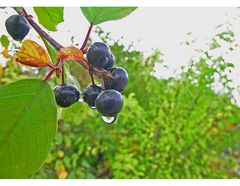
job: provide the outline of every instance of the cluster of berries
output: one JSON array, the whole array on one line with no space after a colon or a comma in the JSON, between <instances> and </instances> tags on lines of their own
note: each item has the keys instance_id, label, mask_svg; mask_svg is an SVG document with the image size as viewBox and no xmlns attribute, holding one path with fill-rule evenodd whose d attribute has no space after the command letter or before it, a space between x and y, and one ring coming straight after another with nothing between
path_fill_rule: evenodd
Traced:
<instances>
[{"instance_id":1,"label":"cluster of berries","mask_svg":"<svg viewBox=\"0 0 240 186\"><path fill-rule=\"evenodd\" d=\"M85 89L83 95L83 100L92 108L96 107L97 111L103 115L101 116L110 117L116 117L118 113L122 110L123 104L123 99L121 93L124 89L128 82L128 74L126 70L120 67L114 67L115 58L110 49L105 43L97 42L92 44L87 52L87 58L90 65L97 68L102 68L110 72L112 76L112 78L108 80L104 80L102 88L94 84L93 84Z\"/></svg>"},{"instance_id":2,"label":"cluster of berries","mask_svg":"<svg viewBox=\"0 0 240 186\"><path fill-rule=\"evenodd\" d=\"M107 117L116 118L118 113L122 110L123 104L123 99L121 93L124 89L128 82L128 74L126 70L120 67L114 67L115 58L110 49L105 43L100 42L96 42L90 46L87 52L87 59L90 65L96 68L101 68L106 70L110 72L112 76L112 78L108 80L104 80L102 86L99 86L93 83L93 84L84 89L83 94L83 101L87 103L91 109L96 109L102 116ZM62 84L55 87L54 92L56 97L56 101L59 106L63 107L67 107L78 101L80 97L80 92L75 85L70 85L66 84Z\"/></svg>"},{"instance_id":3,"label":"cluster of berries","mask_svg":"<svg viewBox=\"0 0 240 186\"><path fill-rule=\"evenodd\" d=\"M97 86L94 82L88 87L84 89L83 94L83 101L87 103L91 109L96 109L104 117L111 117L110 121L113 122L117 116L118 113L122 110L123 104L123 98L121 94L128 82L128 74L126 70L120 67L114 67L115 58L110 49L109 46L104 43L100 42L94 42L89 48L86 55L89 64L93 67L99 69L103 69L111 73L112 78L107 80L103 80L102 86ZM77 87L73 85L63 83L56 86L53 91L56 99L56 103L61 107L68 107L73 104L79 101L81 94ZM5 25L8 32L14 40L18 41L22 41L28 33L30 29L29 25L27 21L23 16L17 15L12 15L6 20Z\"/></svg>"}]
</instances>

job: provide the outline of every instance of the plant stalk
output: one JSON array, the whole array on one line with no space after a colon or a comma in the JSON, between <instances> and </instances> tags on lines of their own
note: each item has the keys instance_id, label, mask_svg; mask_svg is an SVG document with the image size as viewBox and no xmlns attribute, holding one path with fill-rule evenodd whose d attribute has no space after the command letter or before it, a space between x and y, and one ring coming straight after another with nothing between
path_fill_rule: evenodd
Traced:
<instances>
[{"instance_id":1,"label":"plant stalk","mask_svg":"<svg viewBox=\"0 0 240 186\"><path fill-rule=\"evenodd\" d=\"M41 37L45 38L54 48L59 51L61 48L65 48L53 38L46 32L34 21L32 16L28 14L24 7L12 7L18 14L24 16L30 24L40 36ZM88 64L86 59L82 58L84 59L76 61L78 63L83 66L86 70L88 70L93 74L100 79L109 79L111 78L111 74L105 70L103 69L96 69L92 67L90 68L89 64ZM90 35L92 28L93 25L91 24L88 31L83 44L81 48L85 48L82 50L85 50L86 45ZM54 73L53 68L45 79L46 80L48 80L53 73Z\"/></svg>"}]
</instances>

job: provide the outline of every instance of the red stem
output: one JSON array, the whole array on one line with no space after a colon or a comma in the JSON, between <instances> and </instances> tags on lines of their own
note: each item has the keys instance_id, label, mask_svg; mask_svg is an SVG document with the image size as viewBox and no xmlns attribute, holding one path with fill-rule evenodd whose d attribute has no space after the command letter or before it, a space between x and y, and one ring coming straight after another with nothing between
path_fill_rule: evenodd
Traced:
<instances>
[{"instance_id":1,"label":"red stem","mask_svg":"<svg viewBox=\"0 0 240 186\"><path fill-rule=\"evenodd\" d=\"M93 25L92 23L91 23L87 33L84 41L80 49L81 51L85 49L87 42L91 33L91 32Z\"/></svg>"},{"instance_id":2,"label":"red stem","mask_svg":"<svg viewBox=\"0 0 240 186\"><path fill-rule=\"evenodd\" d=\"M44 79L42 80L44 81L48 81L49 79L55 71L57 69L51 69Z\"/></svg>"},{"instance_id":3,"label":"red stem","mask_svg":"<svg viewBox=\"0 0 240 186\"><path fill-rule=\"evenodd\" d=\"M48 67L52 68L49 72L44 79L44 81L50 80L49 79L52 75L57 69L61 61L62 60L58 60L55 66L54 67L50 67L50 66Z\"/></svg>"},{"instance_id":4,"label":"red stem","mask_svg":"<svg viewBox=\"0 0 240 186\"><path fill-rule=\"evenodd\" d=\"M92 83L94 86L95 82L94 79L93 74L90 70L89 73L89 74L91 78Z\"/></svg>"},{"instance_id":5,"label":"red stem","mask_svg":"<svg viewBox=\"0 0 240 186\"><path fill-rule=\"evenodd\" d=\"M85 49L81 50L83 54L86 54L88 49L87 48L83 48Z\"/></svg>"},{"instance_id":6,"label":"red stem","mask_svg":"<svg viewBox=\"0 0 240 186\"><path fill-rule=\"evenodd\" d=\"M65 73L64 68L64 64L62 62L62 84L65 84L64 73Z\"/></svg>"}]
</instances>

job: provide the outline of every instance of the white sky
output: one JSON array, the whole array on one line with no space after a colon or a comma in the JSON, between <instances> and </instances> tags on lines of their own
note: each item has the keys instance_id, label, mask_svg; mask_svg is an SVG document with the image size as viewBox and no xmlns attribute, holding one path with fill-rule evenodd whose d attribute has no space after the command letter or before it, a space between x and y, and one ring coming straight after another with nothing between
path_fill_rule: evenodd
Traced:
<instances>
[{"instance_id":1,"label":"white sky","mask_svg":"<svg viewBox=\"0 0 240 186\"><path fill-rule=\"evenodd\" d=\"M140 51L144 51L146 55L150 53L152 48L158 48L164 55L164 60L170 68L168 70L164 69L160 66L156 68L157 76L165 78L173 75L174 70L179 69L180 66L188 64L189 60L195 54L195 49L206 48L206 43L210 42L210 40L216 33L216 26L225 22L230 21L232 25L231 29L239 35L236 36L240 44L240 10L236 8L139 8L129 16L121 20L107 22L100 25L104 31L111 33L111 37L116 40L123 37L122 42L125 44L129 44L134 41L134 47ZM79 8L65 8L65 22L58 25L58 32L52 32L51 35L64 46L71 45L71 37L74 36L74 41L81 44L87 31L88 25L87 21L82 14ZM225 55L225 58L229 60L235 64L235 68L229 76L234 80L234 84L236 88L240 83L240 51L236 51L230 55ZM191 39L197 39L195 43L187 47L180 44L182 42ZM4 13L4 11L0 11L0 20L2 24L9 15ZM0 29L0 34L7 34L3 23ZM30 14L34 15L33 9L27 9ZM30 38L35 36L34 31L31 31ZM15 13L13 10L7 9L8 13ZM240 103L240 97L236 92L236 96ZM192 36L187 36L188 31L192 33ZM93 33L93 42L97 39ZM222 51L217 51L221 53Z\"/></svg>"}]
</instances>

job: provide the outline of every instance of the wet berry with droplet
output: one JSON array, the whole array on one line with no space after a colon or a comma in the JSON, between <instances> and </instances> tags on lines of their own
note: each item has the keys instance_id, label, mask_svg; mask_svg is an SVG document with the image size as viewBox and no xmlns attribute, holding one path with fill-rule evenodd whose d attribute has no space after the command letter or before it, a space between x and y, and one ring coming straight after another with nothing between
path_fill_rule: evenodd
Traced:
<instances>
[{"instance_id":1,"label":"wet berry with droplet","mask_svg":"<svg viewBox=\"0 0 240 186\"><path fill-rule=\"evenodd\" d=\"M118 92L118 91L111 89L110 90L106 90L99 94L96 100L96 107L98 111L98 112L102 114L102 116L113 117L114 117L122 110L123 104L123 99L121 93Z\"/></svg>"}]
</instances>

